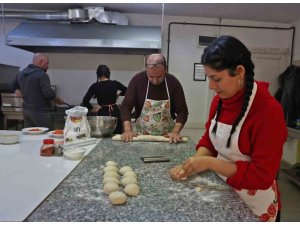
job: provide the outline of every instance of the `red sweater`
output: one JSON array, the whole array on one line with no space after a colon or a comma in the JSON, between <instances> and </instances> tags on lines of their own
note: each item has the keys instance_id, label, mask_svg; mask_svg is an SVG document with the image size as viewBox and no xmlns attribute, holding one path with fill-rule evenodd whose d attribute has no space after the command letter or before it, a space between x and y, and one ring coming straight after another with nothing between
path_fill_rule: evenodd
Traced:
<instances>
[{"instance_id":1,"label":"red sweater","mask_svg":"<svg viewBox=\"0 0 300 225\"><path fill-rule=\"evenodd\" d=\"M257 92L250 110L241 129L238 146L241 152L246 155L250 156L251 162L240 161L236 161L237 171L234 175L228 178L226 182L231 186L237 189L266 189L270 187L275 178L280 166L280 162L283 151L283 146L287 138L287 130L283 112L281 105L269 94L267 87L267 83L260 82L256 82L258 86ZM219 122L231 125L239 114L242 107L245 91L246 90L242 90L230 99L223 99L221 114L219 118ZM209 129L211 122L215 115L219 99L217 94L212 101L208 120L206 123L206 130L196 147L197 150L200 146L207 147L216 157L217 153L209 138Z\"/></svg>"}]
</instances>

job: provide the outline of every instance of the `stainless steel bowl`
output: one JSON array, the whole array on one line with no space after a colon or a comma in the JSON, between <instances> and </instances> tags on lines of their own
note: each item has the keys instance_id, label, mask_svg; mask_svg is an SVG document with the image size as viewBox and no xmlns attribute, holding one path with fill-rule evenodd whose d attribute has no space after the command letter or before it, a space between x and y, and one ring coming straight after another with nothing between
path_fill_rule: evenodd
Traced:
<instances>
[{"instance_id":1,"label":"stainless steel bowl","mask_svg":"<svg viewBox=\"0 0 300 225\"><path fill-rule=\"evenodd\" d=\"M116 117L104 116L88 116L87 119L89 123L91 130L91 136L96 137L106 137L111 136L115 129L117 125L117 119Z\"/></svg>"}]
</instances>

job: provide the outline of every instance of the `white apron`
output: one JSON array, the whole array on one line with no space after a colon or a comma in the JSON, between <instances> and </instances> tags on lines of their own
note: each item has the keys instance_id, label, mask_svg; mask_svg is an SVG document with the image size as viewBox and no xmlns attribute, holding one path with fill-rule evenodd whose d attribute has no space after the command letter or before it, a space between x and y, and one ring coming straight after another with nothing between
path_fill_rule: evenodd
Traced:
<instances>
[{"instance_id":1,"label":"white apron","mask_svg":"<svg viewBox=\"0 0 300 225\"><path fill-rule=\"evenodd\" d=\"M170 98L166 78L165 79L166 88L168 96L168 100L153 100L148 98L149 80L148 84L144 104L141 113L140 117L136 120L136 130L137 134L150 135L165 135L169 133L174 129L175 123L171 116L170 109L171 104L170 103Z\"/></svg>"},{"instance_id":2,"label":"white apron","mask_svg":"<svg viewBox=\"0 0 300 225\"><path fill-rule=\"evenodd\" d=\"M241 128L248 113L252 105L255 96L257 91L257 85L258 84L254 83L252 94L249 101L249 104L244 116L236 128L236 129L231 138L231 143L229 148L226 148L227 140L231 131L232 125L228 125L220 122L218 122L217 130L216 134L212 133L212 130L216 122L215 119L216 118L212 119L210 127L209 132L210 139L215 148L218 153L217 158L230 162L243 161L251 161L250 157L241 153L238 146L238 142ZM278 205L277 190L276 181L274 180L273 184L266 190L249 190L245 189L239 190L235 189L235 190L243 200L255 214L259 217L261 221L275 221L278 210ZM219 174L220 177L226 182L226 177Z\"/></svg>"}]
</instances>

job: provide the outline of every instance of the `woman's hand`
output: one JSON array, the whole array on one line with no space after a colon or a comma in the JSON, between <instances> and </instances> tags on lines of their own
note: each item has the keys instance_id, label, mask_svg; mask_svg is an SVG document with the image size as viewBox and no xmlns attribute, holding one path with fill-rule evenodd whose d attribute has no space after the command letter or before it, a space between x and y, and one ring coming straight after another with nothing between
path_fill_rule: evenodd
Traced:
<instances>
[{"instance_id":1,"label":"woman's hand","mask_svg":"<svg viewBox=\"0 0 300 225\"><path fill-rule=\"evenodd\" d=\"M198 173L201 172L208 170L210 166L210 163L213 159L213 157L207 156L193 156L189 158L183 163L182 168L185 172L185 175L188 176L196 172Z\"/></svg>"},{"instance_id":2,"label":"woman's hand","mask_svg":"<svg viewBox=\"0 0 300 225\"><path fill-rule=\"evenodd\" d=\"M183 170L182 165L177 165L177 166L169 170L169 173L172 178L176 180L186 180L187 178L186 174L185 176L185 171Z\"/></svg>"},{"instance_id":3,"label":"woman's hand","mask_svg":"<svg viewBox=\"0 0 300 225\"><path fill-rule=\"evenodd\" d=\"M92 109L90 111L93 113L97 113L101 108L101 106L99 105L94 105Z\"/></svg>"}]
</instances>

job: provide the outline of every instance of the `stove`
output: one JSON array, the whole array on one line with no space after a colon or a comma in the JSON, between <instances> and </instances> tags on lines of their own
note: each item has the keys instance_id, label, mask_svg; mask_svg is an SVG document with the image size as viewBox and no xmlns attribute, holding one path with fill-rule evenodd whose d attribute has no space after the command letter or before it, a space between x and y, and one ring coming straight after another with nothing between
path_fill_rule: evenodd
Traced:
<instances>
[{"instance_id":1,"label":"stove","mask_svg":"<svg viewBox=\"0 0 300 225\"><path fill-rule=\"evenodd\" d=\"M23 115L23 110L22 106L23 100L22 98L13 93L1 93L1 102L2 102L1 106L1 110L3 114L3 125L4 129L7 129L7 120L24 120Z\"/></svg>"},{"instance_id":2,"label":"stove","mask_svg":"<svg viewBox=\"0 0 300 225\"><path fill-rule=\"evenodd\" d=\"M7 120L17 120L22 122L22 125L24 121L23 112L23 108L22 106L23 102L23 98L18 96L14 93L10 93L2 92L1 95L1 109L3 116L3 127L6 131L7 127ZM51 104L52 112L56 111L56 104L52 101ZM56 87L55 85L51 85L51 87L54 91L56 94Z\"/></svg>"}]
</instances>

